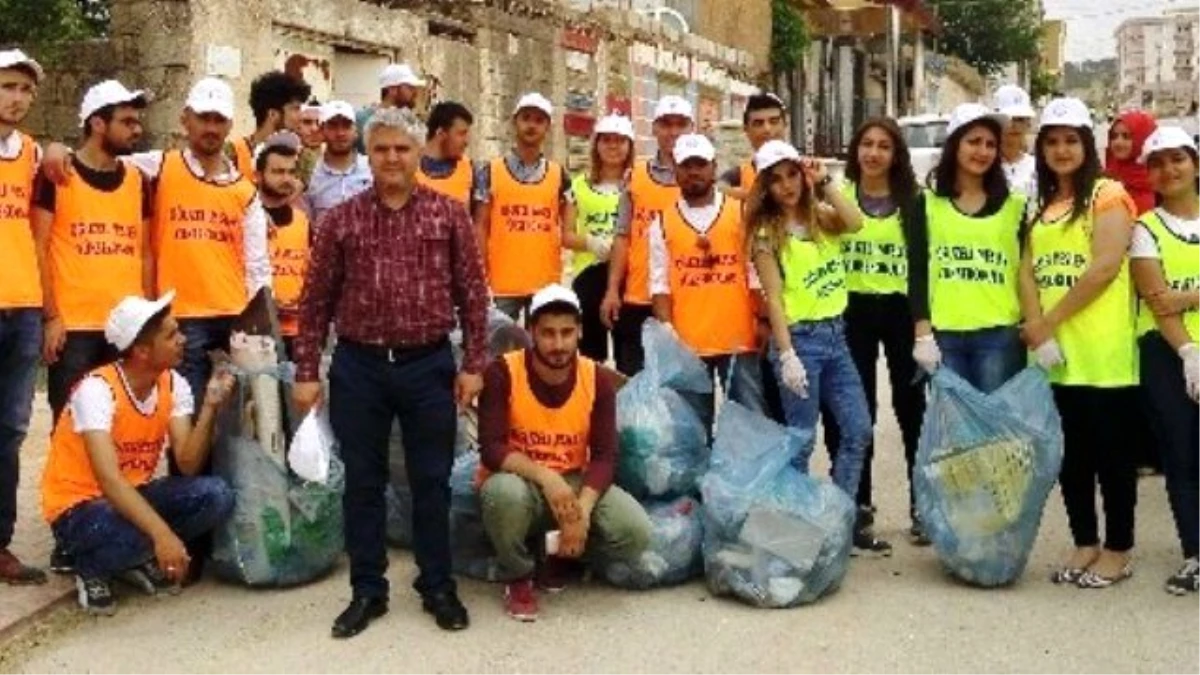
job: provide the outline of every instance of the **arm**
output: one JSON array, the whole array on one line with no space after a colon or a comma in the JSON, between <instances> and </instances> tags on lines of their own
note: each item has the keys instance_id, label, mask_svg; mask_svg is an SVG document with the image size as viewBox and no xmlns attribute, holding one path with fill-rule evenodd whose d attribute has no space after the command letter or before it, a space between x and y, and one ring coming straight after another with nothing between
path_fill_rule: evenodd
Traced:
<instances>
[{"instance_id":1,"label":"arm","mask_svg":"<svg viewBox=\"0 0 1200 675\"><path fill-rule=\"evenodd\" d=\"M146 298L156 298L156 271L153 244L153 217L154 183L143 174L142 179L143 206L142 235L142 283L143 293Z\"/></svg>"},{"instance_id":2,"label":"arm","mask_svg":"<svg viewBox=\"0 0 1200 675\"><path fill-rule=\"evenodd\" d=\"M342 227L339 215L341 209L324 215L316 229L316 236L311 252L310 262L306 270L300 303L299 333L294 344L297 369L296 379L298 383L317 383L321 351L339 298L344 277L344 255L339 237Z\"/></svg>"},{"instance_id":3,"label":"arm","mask_svg":"<svg viewBox=\"0 0 1200 675\"><path fill-rule=\"evenodd\" d=\"M268 216L256 195L247 207L244 216L244 248L246 275L246 290L248 299L253 298L260 288L272 286L272 268L269 255L268 242Z\"/></svg>"},{"instance_id":4,"label":"arm","mask_svg":"<svg viewBox=\"0 0 1200 675\"><path fill-rule=\"evenodd\" d=\"M909 275L907 293L915 325L915 335L918 337L932 335L932 328L929 301L929 255L928 226L924 204L924 195L918 197L912 209L911 217L903 222Z\"/></svg>"},{"instance_id":5,"label":"arm","mask_svg":"<svg viewBox=\"0 0 1200 675\"><path fill-rule=\"evenodd\" d=\"M476 238L478 246L485 252L482 256L485 277L488 271L487 267L486 250L490 227L490 203L491 199L490 186L490 164L482 161L475 169L473 178L474 190L472 197L473 207L473 219L477 234Z\"/></svg>"},{"instance_id":6,"label":"arm","mask_svg":"<svg viewBox=\"0 0 1200 675\"><path fill-rule=\"evenodd\" d=\"M822 193L827 202L833 207L832 211L823 209L818 211L818 225L825 231L836 234L849 233L855 233L862 229L862 215L856 204L846 199L834 183L830 182L822 189Z\"/></svg>"},{"instance_id":7,"label":"arm","mask_svg":"<svg viewBox=\"0 0 1200 675\"><path fill-rule=\"evenodd\" d=\"M1028 322L1040 319L1043 315L1034 273L1033 256L1027 245L1022 252L1019 273L1019 299L1023 320Z\"/></svg>"},{"instance_id":8,"label":"arm","mask_svg":"<svg viewBox=\"0 0 1200 675\"><path fill-rule=\"evenodd\" d=\"M35 206L32 211L32 221L34 232L36 257L42 286L43 298L43 317L44 324L42 344L42 358L47 365L56 363L65 343L66 330L55 299L53 274L51 273L49 249L54 216L52 212L40 207Z\"/></svg>"},{"instance_id":9,"label":"arm","mask_svg":"<svg viewBox=\"0 0 1200 675\"><path fill-rule=\"evenodd\" d=\"M615 373L597 363L595 399L590 418L589 446L590 450L589 462L583 473L583 488L580 493L580 499L585 518L589 516L596 500L610 487L614 479L618 452L618 443L616 417L616 400Z\"/></svg>"},{"instance_id":10,"label":"arm","mask_svg":"<svg viewBox=\"0 0 1200 675\"><path fill-rule=\"evenodd\" d=\"M767 246L756 246L754 262L762 287L772 336L780 353L793 350L789 328L782 300L783 281L778 263L772 251Z\"/></svg>"},{"instance_id":11,"label":"arm","mask_svg":"<svg viewBox=\"0 0 1200 675\"><path fill-rule=\"evenodd\" d=\"M750 190L750 186L741 186L741 170L739 165L727 170L721 174L718 180L718 188L724 195L745 201L749 196Z\"/></svg>"},{"instance_id":12,"label":"arm","mask_svg":"<svg viewBox=\"0 0 1200 675\"><path fill-rule=\"evenodd\" d=\"M560 191L559 214L563 248L573 251L587 251L587 234L578 233L576 227L577 209L573 185L565 167L560 167Z\"/></svg>"},{"instance_id":13,"label":"arm","mask_svg":"<svg viewBox=\"0 0 1200 675\"><path fill-rule=\"evenodd\" d=\"M216 413L227 398L235 382L234 376L226 371L219 371L213 375L208 384L202 408L194 423L191 419L191 412L194 408L194 399L186 381L180 376L172 374L178 403L169 422L168 430L171 449L181 475L190 476L198 475L207 463L210 451Z\"/></svg>"},{"instance_id":14,"label":"arm","mask_svg":"<svg viewBox=\"0 0 1200 675\"><path fill-rule=\"evenodd\" d=\"M672 304L670 295L669 274L669 254L665 240L661 218L656 216L649 229L650 259L650 287L654 316L660 321L666 324L672 324Z\"/></svg>"},{"instance_id":15,"label":"arm","mask_svg":"<svg viewBox=\"0 0 1200 675\"><path fill-rule=\"evenodd\" d=\"M1138 293L1143 299L1157 296L1169 290L1160 259L1145 257L1131 259L1131 271ZM1163 338L1177 351L1186 344L1193 342L1183 323L1182 315L1178 314L1155 315L1156 324Z\"/></svg>"},{"instance_id":16,"label":"arm","mask_svg":"<svg viewBox=\"0 0 1200 675\"><path fill-rule=\"evenodd\" d=\"M451 253L452 267L451 290L453 301L458 310L459 325L463 327L464 353L462 372L477 376L482 375L487 359L487 316L489 296L482 258L473 223L462 208L448 209L448 216L451 220ZM472 398L479 392L477 387L471 393Z\"/></svg>"}]
</instances>

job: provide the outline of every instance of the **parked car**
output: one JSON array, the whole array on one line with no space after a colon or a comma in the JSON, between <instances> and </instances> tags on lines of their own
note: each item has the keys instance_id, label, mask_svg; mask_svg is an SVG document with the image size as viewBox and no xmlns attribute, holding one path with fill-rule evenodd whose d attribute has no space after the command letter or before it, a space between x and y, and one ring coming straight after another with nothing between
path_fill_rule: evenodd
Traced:
<instances>
[{"instance_id":1,"label":"parked car","mask_svg":"<svg viewBox=\"0 0 1200 675\"><path fill-rule=\"evenodd\" d=\"M940 158L942 145L946 138L949 116L944 115L927 114L903 117L897 120L909 149L912 167L919 183L924 185L929 183L929 179Z\"/></svg>"}]
</instances>

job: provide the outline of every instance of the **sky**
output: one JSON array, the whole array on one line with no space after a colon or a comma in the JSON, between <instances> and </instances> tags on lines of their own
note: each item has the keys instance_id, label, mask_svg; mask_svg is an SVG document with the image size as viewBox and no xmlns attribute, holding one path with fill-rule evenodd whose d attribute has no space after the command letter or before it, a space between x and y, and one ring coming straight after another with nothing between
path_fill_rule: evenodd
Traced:
<instances>
[{"instance_id":1,"label":"sky","mask_svg":"<svg viewBox=\"0 0 1200 675\"><path fill-rule=\"evenodd\" d=\"M1066 61L1077 61L1115 57L1114 31L1123 20L1137 17L1160 16L1164 10L1189 8L1200 12L1200 0L1043 0L1047 18L1061 18L1067 21Z\"/></svg>"}]
</instances>

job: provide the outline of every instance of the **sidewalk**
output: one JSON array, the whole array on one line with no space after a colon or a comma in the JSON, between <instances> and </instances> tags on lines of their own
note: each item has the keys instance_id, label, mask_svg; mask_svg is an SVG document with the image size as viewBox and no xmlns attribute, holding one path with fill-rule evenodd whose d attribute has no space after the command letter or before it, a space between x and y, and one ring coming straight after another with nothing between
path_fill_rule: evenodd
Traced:
<instances>
[{"instance_id":1,"label":"sidewalk","mask_svg":"<svg viewBox=\"0 0 1200 675\"><path fill-rule=\"evenodd\" d=\"M39 392L35 398L33 414L28 435L21 454L21 475L18 493L18 516L11 550L25 563L46 569L52 547L52 535L40 512L40 482L44 465L48 454L51 414L44 392ZM23 627L43 615L58 602L72 595L74 588L72 577L49 574L50 582L41 586L9 586L0 584L0 643Z\"/></svg>"}]
</instances>

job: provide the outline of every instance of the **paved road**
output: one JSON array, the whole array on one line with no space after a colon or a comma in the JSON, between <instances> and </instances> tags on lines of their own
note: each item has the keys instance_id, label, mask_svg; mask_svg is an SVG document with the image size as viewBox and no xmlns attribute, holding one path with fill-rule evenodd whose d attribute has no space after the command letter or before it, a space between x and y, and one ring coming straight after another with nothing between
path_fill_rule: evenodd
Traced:
<instances>
[{"instance_id":1,"label":"paved road","mask_svg":"<svg viewBox=\"0 0 1200 675\"><path fill-rule=\"evenodd\" d=\"M1022 582L1009 589L980 591L943 577L930 549L913 549L901 537L907 518L897 428L886 410L881 425L881 456L876 458L880 534L893 540L897 555L886 560L856 560L840 592L811 607L777 611L757 610L710 596L701 582L665 591L632 594L593 583L543 601L541 621L522 625L503 616L496 586L469 581L461 583L464 599L472 611L473 627L464 633L444 634L423 614L407 585L414 573L409 554L394 553L392 613L350 642L329 639L330 622L349 598L344 564L332 577L307 587L280 591L255 591L205 581L172 600L124 596L114 618L81 617L71 609L57 613L35 637L0 647L0 672L194 671L299 672L714 671L1197 672L1200 662L1198 598L1176 598L1161 591L1162 580L1177 567L1178 550L1160 477L1140 482L1137 566L1134 578L1108 591L1057 587L1045 580L1049 571L1070 546L1060 496L1052 495L1035 552Z\"/></svg>"}]
</instances>

